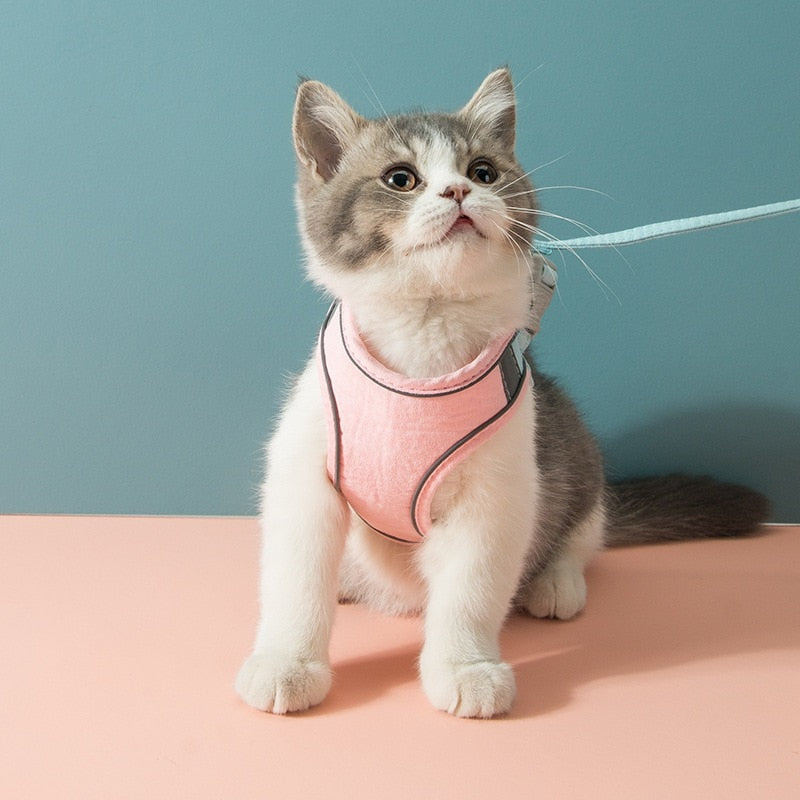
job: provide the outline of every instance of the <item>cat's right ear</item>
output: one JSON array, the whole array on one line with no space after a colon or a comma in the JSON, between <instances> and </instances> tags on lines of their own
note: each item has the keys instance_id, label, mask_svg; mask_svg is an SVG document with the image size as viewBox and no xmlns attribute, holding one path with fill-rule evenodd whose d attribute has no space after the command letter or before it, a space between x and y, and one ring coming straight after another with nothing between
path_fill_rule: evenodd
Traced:
<instances>
[{"instance_id":1,"label":"cat's right ear","mask_svg":"<svg viewBox=\"0 0 800 800\"><path fill-rule=\"evenodd\" d=\"M489 74L469 102L460 113L472 121L479 128L487 131L509 150L513 151L515 141L516 103L513 82L509 68L501 68Z\"/></svg>"},{"instance_id":2,"label":"cat's right ear","mask_svg":"<svg viewBox=\"0 0 800 800\"><path fill-rule=\"evenodd\" d=\"M326 181L334 175L347 145L352 139L364 121L336 92L318 81L304 80L298 86L293 119L293 134L295 150L302 165Z\"/></svg>"}]
</instances>

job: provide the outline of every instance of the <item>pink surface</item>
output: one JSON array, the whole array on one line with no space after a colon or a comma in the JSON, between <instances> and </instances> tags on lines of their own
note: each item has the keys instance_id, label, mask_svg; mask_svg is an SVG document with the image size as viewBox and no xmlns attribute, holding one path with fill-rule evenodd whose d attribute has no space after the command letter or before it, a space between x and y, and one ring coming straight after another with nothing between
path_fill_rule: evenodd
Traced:
<instances>
[{"instance_id":1,"label":"pink surface","mask_svg":"<svg viewBox=\"0 0 800 800\"><path fill-rule=\"evenodd\" d=\"M237 700L230 686L252 639L256 614L257 527L253 520L0 516L0 798L367 798L535 796L565 798L800 798L800 528L775 528L755 539L681 544L607 552L590 569L588 611L574 622L558 623L513 617L504 635L504 653L515 665L520 694L509 718L487 721L456 720L429 708L416 682L414 662L420 642L419 620L385 618L356 607L341 607L331 647L337 679L327 702L311 712L281 719L253 711Z\"/></svg>"}]
</instances>

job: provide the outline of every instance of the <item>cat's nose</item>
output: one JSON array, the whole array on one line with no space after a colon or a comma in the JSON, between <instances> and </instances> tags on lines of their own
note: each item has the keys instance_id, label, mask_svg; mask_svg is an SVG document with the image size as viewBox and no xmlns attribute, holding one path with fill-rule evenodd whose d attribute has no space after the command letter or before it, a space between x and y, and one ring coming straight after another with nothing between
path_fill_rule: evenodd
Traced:
<instances>
[{"instance_id":1,"label":"cat's nose","mask_svg":"<svg viewBox=\"0 0 800 800\"><path fill-rule=\"evenodd\" d=\"M451 199L460 204L466 196L466 195L470 193L470 188L465 184L454 184L448 186L441 194L442 197Z\"/></svg>"}]
</instances>

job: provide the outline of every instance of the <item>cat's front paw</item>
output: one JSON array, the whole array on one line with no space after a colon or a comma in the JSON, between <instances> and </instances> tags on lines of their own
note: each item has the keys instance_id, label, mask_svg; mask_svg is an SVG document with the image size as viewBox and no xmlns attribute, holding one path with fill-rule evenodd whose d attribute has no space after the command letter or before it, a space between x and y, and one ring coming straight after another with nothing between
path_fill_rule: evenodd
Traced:
<instances>
[{"instance_id":1,"label":"cat's front paw","mask_svg":"<svg viewBox=\"0 0 800 800\"><path fill-rule=\"evenodd\" d=\"M283 658L267 653L253 653L242 666L235 681L236 691L245 702L257 709L278 714L304 710L321 702L328 693L331 683L331 672L329 666L323 662Z\"/></svg>"},{"instance_id":2,"label":"cat's front paw","mask_svg":"<svg viewBox=\"0 0 800 800\"><path fill-rule=\"evenodd\" d=\"M512 668L504 662L481 661L471 663L426 665L421 668L421 676L424 691L433 705L437 708L459 717L489 718L508 712L513 704L516 692Z\"/></svg>"}]
</instances>

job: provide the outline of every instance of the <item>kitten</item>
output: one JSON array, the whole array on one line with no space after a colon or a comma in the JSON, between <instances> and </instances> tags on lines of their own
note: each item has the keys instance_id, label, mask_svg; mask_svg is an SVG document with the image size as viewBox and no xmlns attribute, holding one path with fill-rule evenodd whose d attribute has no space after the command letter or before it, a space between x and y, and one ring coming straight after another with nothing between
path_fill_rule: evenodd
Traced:
<instances>
[{"instance_id":1,"label":"kitten","mask_svg":"<svg viewBox=\"0 0 800 800\"><path fill-rule=\"evenodd\" d=\"M536 220L534 188L515 157L515 96L508 70L491 72L464 109L452 114L413 114L366 121L333 91L319 82L303 81L298 90L292 128L298 161L297 202L309 276L337 299L315 354L296 384L269 445L263 497L260 620L253 652L235 682L241 697L254 707L276 713L298 711L321 702L331 686L328 646L337 599L362 602L392 613L424 612L425 639L419 661L422 688L435 707L463 717L489 717L509 711L516 691L511 667L501 660L498 638L505 616L516 606L537 617L572 618L585 607L584 565L602 546L671 538L746 534L766 515L766 499L745 488L679 476L606 485L599 450L567 396L526 357L522 360L513 334L538 325L541 259L529 251ZM445 461L435 461L420 479L399 474L405 464L420 471L416 450L433 459L443 447L409 385L432 398L445 427L466 413L449 434L455 445ZM481 419L469 416L485 395L466 394L485 372L494 404ZM334 371L374 372L352 391L338 384ZM378 438L359 452L354 449L367 430ZM465 456L459 440L480 439ZM400 421L374 416L396 411ZM400 483L399 501L386 499Z\"/></svg>"}]
</instances>

